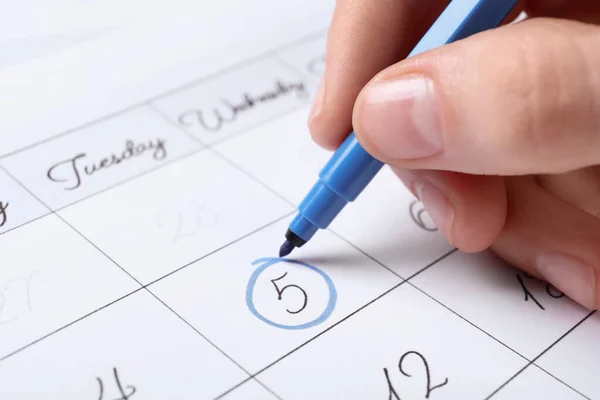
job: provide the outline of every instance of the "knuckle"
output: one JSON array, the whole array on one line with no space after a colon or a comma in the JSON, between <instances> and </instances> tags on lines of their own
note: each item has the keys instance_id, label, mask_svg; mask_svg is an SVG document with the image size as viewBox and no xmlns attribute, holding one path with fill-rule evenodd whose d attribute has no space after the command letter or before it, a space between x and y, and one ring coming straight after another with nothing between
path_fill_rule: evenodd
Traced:
<instances>
[{"instance_id":1,"label":"knuckle","mask_svg":"<svg viewBox=\"0 0 600 400\"><path fill-rule=\"evenodd\" d=\"M548 103L559 94L560 90L555 70L547 64L546 50L532 34L524 33L519 42L514 45L512 52L512 60L509 71L502 71L497 77L498 84L496 90L500 91L497 96L504 99L501 106L504 111L504 117L501 122L502 130L502 141L501 146L511 154L519 154L524 150L531 154L543 151L547 144L555 139L556 130L547 129L550 116L548 112L552 107L548 107ZM532 154L536 158L540 154Z\"/></svg>"},{"instance_id":2,"label":"knuckle","mask_svg":"<svg viewBox=\"0 0 600 400\"><path fill-rule=\"evenodd\" d=\"M599 57L585 52L579 35L573 33L574 28L555 21L543 19L522 29L514 30L515 37L502 60L502 67L489 65L490 75L486 77L488 82L493 82L491 104L498 109L501 117L497 123L497 135L493 135L494 145L506 154L515 154L521 157L526 156L533 160L553 160L559 149L562 153L579 152L592 146L600 148L600 101L598 97L600 77L597 67ZM564 159L548 165L561 172L571 161Z\"/></svg>"},{"instance_id":3,"label":"knuckle","mask_svg":"<svg viewBox=\"0 0 600 400\"><path fill-rule=\"evenodd\" d=\"M597 241L594 243L590 243L589 249L592 249L592 253L589 258L591 265L589 265L593 272L592 276L592 280L591 284L594 289L594 297L593 304L596 309L600 309L600 249L598 249ZM598 234L594 235L597 240L600 240L600 230L596 233Z\"/></svg>"}]
</instances>

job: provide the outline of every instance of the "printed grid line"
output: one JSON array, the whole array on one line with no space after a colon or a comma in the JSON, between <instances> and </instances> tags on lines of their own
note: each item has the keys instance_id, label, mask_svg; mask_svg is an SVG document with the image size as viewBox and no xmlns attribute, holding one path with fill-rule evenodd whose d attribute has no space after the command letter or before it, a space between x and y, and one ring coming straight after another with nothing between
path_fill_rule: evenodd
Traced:
<instances>
[{"instance_id":1,"label":"printed grid line","mask_svg":"<svg viewBox=\"0 0 600 400\"><path fill-rule=\"evenodd\" d=\"M256 182L260 184L281 199L285 201L289 204L294 205L292 201L281 194L277 190L245 170L232 160L218 151L214 148L215 144L219 144L238 136L238 132L224 140L211 144L205 143L198 139L197 140L204 146ZM369 302L334 324L316 335L267 366L251 376L251 378L257 381L271 392L274 393L265 384L258 380L257 376L315 339L319 337L368 306L384 296L380 296ZM394 275L401 279L400 283L384 293L384 295L408 281L374 258L344 238L329 229L332 233ZM293 66L286 62L273 51L274 59L285 67L302 77L306 77L313 80L315 78L311 75L298 70ZM151 108L165 119L164 120L173 126L185 135L189 136L187 131L180 126L174 123L156 107ZM410 279L453 253L456 250L451 250L430 264L421 269L408 279ZM225 394L230 392L245 382L241 382L236 386L228 390ZM251 131L253 128L244 129L245 133ZM277 119L273 117L270 122Z\"/></svg>"},{"instance_id":2,"label":"printed grid line","mask_svg":"<svg viewBox=\"0 0 600 400\"><path fill-rule=\"evenodd\" d=\"M403 280L376 297L372 299L362 306L352 312L329 327L314 336L274 361L257 372L252 376L257 376L269 369L281 361L320 337L349 319L377 301L409 282L408 280ZM425 270L436 264L451 254L453 252L449 252L425 266L421 271ZM417 275L420 271L414 274Z\"/></svg>"},{"instance_id":3,"label":"printed grid line","mask_svg":"<svg viewBox=\"0 0 600 400\"><path fill-rule=\"evenodd\" d=\"M238 165L235 161L224 155L214 148L215 145L222 143L226 140L231 140L235 137L239 136L239 132L224 140L211 144L205 143L198 139L196 139L209 149L213 153L260 185L276 196L295 208L295 204L272 187ZM275 362L269 365L270 366L274 365L279 361L291 354L308 343L313 339L329 330L341 322L340 320L338 322L305 342ZM176 129L186 135L188 135L187 131L178 125L174 123L156 107L152 108ZM279 398L268 386L258 379L258 373L250 375L248 380L253 379ZM244 380L228 390L217 398L221 398L246 382ZM305 76L294 69L290 69L302 77ZM254 128L244 129L244 132L248 133ZM268 120L269 124L278 118L272 118ZM279 58L274 58L276 62L280 62ZM291 68L285 64L284 67ZM355 311L349 315L353 315L356 311ZM348 319L348 315L347 317L342 320Z\"/></svg>"},{"instance_id":4,"label":"printed grid line","mask_svg":"<svg viewBox=\"0 0 600 400\"><path fill-rule=\"evenodd\" d=\"M202 146L183 155L172 159L155 167L147 169L133 176L115 183L81 198L59 207L54 210L44 202L5 168L0 165L10 178L22 187L45 208L50 211L43 216L54 215L79 235L111 262L119 268L141 287L123 297L126 297L142 289L148 292L210 344L248 375L248 380L253 379L276 397L280 397L257 379L252 377L250 373L238 363L176 312L150 290L148 286L196 262L200 259L215 253L244 238L290 215L289 213L271 222L267 225L259 228L213 251L198 259L178 268L148 284L144 285L113 259L104 251L62 217L58 212L71 206L133 180L191 156L206 150L211 151L213 147L196 139ZM133 110L145 106L172 124L170 120L165 116L151 103L158 98L153 98L123 110L119 113L113 114L64 133L39 142L35 145L46 143L72 133ZM294 106L285 111L272 116L257 123L248 125L239 131L230 136L230 138L236 137L243 132L247 132L257 127L298 110L301 106ZM108 306L106 305L78 319L14 351L0 359L1 361L14 355L40 341L52 335ZM272 190L266 185L216 151L212 152L270 192L293 206L293 204ZM207 80L198 80L177 90L172 90L164 94L164 96L192 87ZM231 68L226 71L220 70L216 77L243 67L239 64L236 68ZM261 61L263 57L257 56L243 64ZM30 149L36 146L29 146L16 152L11 153L11 155ZM19 225L23 226L40 218L38 218ZM312 40L315 35L310 35L306 40ZM177 126L176 132L183 132ZM121 299L117 299L109 304L113 304ZM265 54L270 56L270 51Z\"/></svg>"},{"instance_id":5,"label":"printed grid line","mask_svg":"<svg viewBox=\"0 0 600 400\"><path fill-rule=\"evenodd\" d=\"M596 312L592 311L585 317L566 332L526 365L505 383L489 395L486 399L487 400L491 398L498 393L504 388L519 375L524 372L528 368L534 366L545 372L561 383L588 400L589 398L579 391L566 383L560 379L551 374L543 368L536 364L537 359L538 360L551 349L581 325Z\"/></svg>"},{"instance_id":6,"label":"printed grid line","mask_svg":"<svg viewBox=\"0 0 600 400\"><path fill-rule=\"evenodd\" d=\"M407 283L464 321L481 332L494 340L526 361L531 364L532 361L488 332L438 300L420 288L410 282L410 280L453 253L459 249L452 250L435 261L415 273L408 278L404 278L378 260L373 256L364 251L331 229L329 231L372 260L401 279L404 280L396 287L400 287L403 283ZM308 77L310 79L314 79L314 75L297 69L294 65L289 64L284 58L279 56L277 51L273 51L273 55L279 63L291 70L302 76ZM325 331L312 338L309 342L315 339L351 316L358 312L362 308L330 327ZM274 365L303 346L303 344L271 365L258 372L255 376L263 372L271 366ZM559 382L573 390L579 394L582 394L565 383L554 375L544 370L543 371ZM536 359L542 354L547 351L565 336L565 334L541 353ZM281 198L285 199L285 196L278 194L274 187L270 189L272 192L277 194ZM524 368L516 373L511 380L512 380L526 369ZM577 326L587 318L586 317L574 326ZM231 165L237 165L231 159ZM571 328L567 333L572 331L575 328ZM219 153L213 148L214 153ZM156 111L162 114L157 108ZM175 127L182 130L179 126ZM266 187L270 186L264 183ZM221 156L226 159L228 157ZM510 380L504 384L508 384ZM260 180L255 178L259 182Z\"/></svg>"},{"instance_id":7,"label":"printed grid line","mask_svg":"<svg viewBox=\"0 0 600 400\"><path fill-rule=\"evenodd\" d=\"M265 189L294 208L296 206L288 199L282 196L270 187L247 171L242 168L232 160L226 157L214 148L214 144L208 144L203 142L197 138L193 138L204 146L205 146L205 149L215 155ZM233 137L228 137L231 140L237 137L261 126L271 123L300 109L303 106L298 106L284 112L279 113L272 117L272 119L264 120L254 124L250 124L248 128L233 134ZM171 125L174 129L187 135L189 133L183 129L172 121L158 109L153 106L152 110L156 112L164 121ZM227 140L225 140L216 142L216 144L220 144Z\"/></svg>"},{"instance_id":8,"label":"printed grid line","mask_svg":"<svg viewBox=\"0 0 600 400\"><path fill-rule=\"evenodd\" d=\"M423 273L428 269L444 259L458 251L459 250L455 248L444 255L433 263L411 275L407 278L404 278L390 268L386 266L381 262L352 243L344 238L339 234L335 234L339 237L353 247L371 259L378 264L385 268L398 277L405 280L408 284L434 301L470 325L497 342L526 361L530 361L514 349L509 346L467 319L441 302L418 287L411 282L410 281L419 275Z\"/></svg>"},{"instance_id":9,"label":"printed grid line","mask_svg":"<svg viewBox=\"0 0 600 400\"><path fill-rule=\"evenodd\" d=\"M212 72L177 87L166 90L148 98L143 101L137 102L115 112L104 115L88 122L71 128L25 146L16 150L4 153L0 153L0 161L11 156L18 154L75 132L85 129L102 122L111 119L158 100L172 95L176 93L193 87L244 67L267 57L275 51L280 52L292 48L320 37L327 32L321 29L300 38L273 49L259 53L254 56L232 64L218 71Z\"/></svg>"},{"instance_id":10,"label":"printed grid line","mask_svg":"<svg viewBox=\"0 0 600 400\"><path fill-rule=\"evenodd\" d=\"M0 166L7 174L25 190L51 212L47 215L54 215L69 227L111 262L137 283L140 287L133 291L75 320L12 352L7 355L0 358L0 362L10 357L15 355L39 342L100 311L141 290L145 290L189 327L192 329L203 339L212 346L241 370L248 375L249 379L253 379L271 393L280 399L273 391L257 379L253 378L251 373L243 367L235 360L180 315L176 312L147 287L151 284L144 285L119 264L104 251L40 199L36 195L1 166ZM291 215L291 212L278 218L259 228L254 230L215 250L177 269L180 270L233 244ZM154 283L177 271L174 271L154 281Z\"/></svg>"},{"instance_id":11,"label":"printed grid line","mask_svg":"<svg viewBox=\"0 0 600 400\"><path fill-rule=\"evenodd\" d=\"M521 354L472 322L436 299L411 283L410 280L416 276L458 250L456 249L452 250L445 254L437 260L421 269L409 277L404 278L378 260L367 252L361 249L331 229L327 229L332 233L363 254L402 280L400 283L388 291L384 295L399 287L406 282L466 322L470 325L499 343L529 363L529 360ZM310 342L321 336L333 328L357 313L384 296L380 296L355 311L289 352L253 375L254 379L260 374L275 365L280 361L289 356ZM240 167L232 160L218 152L212 145L203 143L213 152L221 157L256 181L260 183L280 198L290 203L293 203L283 195L278 193L276 189L265 183ZM162 115L164 119L173 125L177 129L187 135L187 131L174 123L157 108L153 108L158 114ZM279 57L276 57L278 61L302 76L310 75L297 70ZM552 375L556 379L560 382L560 380ZM231 388L227 393L235 388ZM517 375L521 372L520 370Z\"/></svg>"},{"instance_id":12,"label":"printed grid line","mask_svg":"<svg viewBox=\"0 0 600 400\"><path fill-rule=\"evenodd\" d=\"M434 263L418 271L407 278L405 278L400 275L373 256L364 251L350 241L344 238L342 234L337 233L330 229L331 232L357 250L401 279L405 280L410 285L464 321L484 334L497 342L526 361L531 364L533 362L520 353L485 330L481 328L431 295L412 283L411 280L415 277L436 264ZM280 63L299 74L314 78L314 75L297 69L294 65L288 63L285 59L274 52L274 56L278 59ZM546 373L559 382L564 384L576 392L580 394L579 392L571 387L549 372L544 370L545 374ZM439 261L459 250L455 248L455 249L444 255ZM510 379L513 379L525 370L526 366ZM504 386L510 382L510 380L502 385ZM554 345L554 344L544 351L544 352Z\"/></svg>"},{"instance_id":13,"label":"printed grid line","mask_svg":"<svg viewBox=\"0 0 600 400\"><path fill-rule=\"evenodd\" d=\"M297 69L293 64L291 64L280 55L280 51L274 50L272 53L272 57L283 66L289 70L301 76L307 77L315 83L318 83L318 77L309 71L305 71Z\"/></svg>"},{"instance_id":14,"label":"printed grid line","mask_svg":"<svg viewBox=\"0 0 600 400\"><path fill-rule=\"evenodd\" d=\"M34 198L39 201L41 205L51 212L45 216L47 217L53 215L56 217L69 227L98 251L113 264L120 269L132 279L141 286L142 286L141 282L140 282L127 271L118 264L95 244L86 237L80 232L76 229L67 221L60 215L45 203L26 186L18 180L10 172L0 165L0 168L10 177L25 190Z\"/></svg>"},{"instance_id":15,"label":"printed grid line","mask_svg":"<svg viewBox=\"0 0 600 400\"><path fill-rule=\"evenodd\" d=\"M0 164L0 167L8 176L25 190L44 207L50 212L19 225L21 227L41 218L53 215L58 218L137 283L141 287L87 314L0 358L0 362L67 328L75 323L96 313L141 290L145 290L155 298L217 350L248 375L247 379L237 385L241 385L249 380L254 380L277 398L281 398L269 388L251 374L237 362L170 307L150 290L149 286L180 270L257 232L291 215L289 213L211 252L145 285L127 271L98 246L62 217L58 212L83 201L155 171L204 151L211 151L216 155L276 196L290 205L294 206L292 202L280 195L251 174L215 150L209 145L196 138L191 137L202 145L198 148L154 167L145 170L128 178L124 179L81 198L53 209L43 201L9 171ZM21 152L81 130L131 111L145 106L166 120L169 124L173 125L172 121L164 115L151 103L159 98L155 97L133 106L83 125L39 142L34 145L27 146L8 155L0 156L1 159ZM244 133L296 111L302 107L298 105L253 124L249 124L231 135L226 139L232 139ZM272 54L267 51L264 57L257 56L236 67L221 71L213 76L220 76L238 69L249 63L256 62ZM164 93L161 97L173 94L199 84L209 79L201 79L175 90ZM175 126L176 132L183 132L186 136L190 137L181 127ZM310 35L304 40L308 41L314 39L315 35ZM2 233L18 228L14 227ZM292 45L288 44L285 48Z\"/></svg>"},{"instance_id":16,"label":"printed grid line","mask_svg":"<svg viewBox=\"0 0 600 400\"><path fill-rule=\"evenodd\" d=\"M249 376L242 382L246 382L250 380L254 380L256 382L264 388L278 399L283 400L280 396L275 393L275 392L262 382L253 376L251 373L235 360L218 347L214 342L209 339L192 324L185 319L164 301L161 299L147 287L144 289L153 296L153 297L174 314L182 321L193 330L207 342L217 349L231 361L239 368ZM220 394L217 398L222 396Z\"/></svg>"},{"instance_id":17,"label":"printed grid line","mask_svg":"<svg viewBox=\"0 0 600 400\"><path fill-rule=\"evenodd\" d=\"M59 212L108 191L123 185L144 176L163 169L178 162L194 156L205 151L213 150L213 153L269 191L290 205L295 206L287 199L283 198L252 176L238 165L230 160L224 158L222 154L199 141L199 139L194 138L195 141L203 145L205 147L199 147L186 153L163 162L153 167L151 167L129 177L120 180L103 188L97 190L76 200L74 200L54 209L54 212ZM248 131L267 124L293 113L303 107L299 105L280 113L274 115L272 120L265 120L252 124L248 124ZM25 221L7 230L0 232L0 236L16 229L27 225L54 213L50 211L47 213ZM2 166L0 161L0 168L8 174L8 170ZM237 136L246 132L247 129L235 134ZM21 185L14 176L10 176L13 180ZM173 127L173 121L167 120L168 121ZM159 117L166 118L164 115L160 114ZM154 106L151 106L152 110L154 110ZM218 144L222 143L221 140Z\"/></svg>"},{"instance_id":18,"label":"printed grid line","mask_svg":"<svg viewBox=\"0 0 600 400\"><path fill-rule=\"evenodd\" d=\"M558 339L545 349L537 356L530 360L503 342L458 313L440 301L417 286L409 282L410 285L433 300L437 303L485 334L496 341L522 358L527 362L526 366L521 369L505 383L493 392L493 394L487 397L486 400L490 398L498 391L509 383L526 370L528 366L532 365L540 356L546 352L562 339L575 328L589 317L589 315L585 317L577 323ZM551 377L573 390L579 394L581 393L564 382L553 374L540 368Z\"/></svg>"},{"instance_id":19,"label":"printed grid line","mask_svg":"<svg viewBox=\"0 0 600 400\"><path fill-rule=\"evenodd\" d=\"M227 159L213 147L230 141L252 130L288 115L302 108L302 105L297 105L275 114L270 118L247 124L242 128L234 130L228 136L209 145L176 124L156 107L153 102L162 98L176 94L177 90L171 90L156 97L148 99L135 105L80 126L64 132L58 135L45 139L6 155L0 156L0 168L2 164L2 159L6 158L38 146L91 127L95 125L135 110L146 107L149 111L153 112L178 131L184 133L187 138L199 144L198 148L176 157L170 159L155 166L123 179L87 195L58 207L54 211L58 212L88 199L158 170L162 169L177 162L207 150L212 149L215 154L235 168L289 204L293 205L289 200L282 197L244 170L231 160ZM197 80L183 86L178 91L185 90L209 81L217 77L236 71L237 68L232 67L224 71L220 71L206 79ZM266 57L270 57L277 62L283 62L269 52L263 52L264 57L251 58L238 67L241 68L246 65L258 62ZM7 230L0 232L0 236L13 230L26 225L51 214L51 212L25 221ZM283 65L300 76L306 75L299 72L290 65ZM319 35L313 34L306 37L305 41L314 40ZM281 48L286 49L292 44L287 44ZM295 45L304 43L296 40ZM10 177L16 182L15 176Z\"/></svg>"},{"instance_id":20,"label":"printed grid line","mask_svg":"<svg viewBox=\"0 0 600 400\"><path fill-rule=\"evenodd\" d=\"M149 286L178 271L198 261L198 260L193 261L153 281L146 285L142 285L135 277L117 263L100 248L58 214L57 212L123 184L131 181L139 177L153 172L166 166L206 150L211 151L227 162L233 167L242 172L247 176L281 199L293 206L293 203L232 161L213 148L214 144L210 145L194 137L202 146L197 149L155 167L147 170L102 189L75 201L69 203L53 210L39 198L13 175L8 171L6 171L9 176L26 190L45 207L51 212L48 215L54 214L107 258L140 285L140 289L135 290L145 289L162 303L207 341L250 376L247 380L254 379L266 389L270 392L277 396L274 392L255 377L251 375L242 367L184 319L153 293L149 290ZM290 114L301 107L298 106L253 125L249 125L229 137L231 140L244 132L248 132L257 127L264 124L270 123L283 115ZM151 103L147 101L141 104L147 106L176 128L176 130L183 133L189 137L186 131L176 125ZM262 227L221 247L200 258L203 258L215 253L244 238L264 228ZM13 355L30 346L26 346L21 349L9 355ZM306 76L293 69L292 70L301 76ZM290 215L289 214L277 220L280 220ZM280 62L279 57L274 60ZM289 64L284 66L290 68ZM56 332L62 330L63 328L55 331ZM76 131L71 131L68 133L73 133ZM253 60L254 63L259 60Z\"/></svg>"},{"instance_id":21,"label":"printed grid line","mask_svg":"<svg viewBox=\"0 0 600 400\"><path fill-rule=\"evenodd\" d=\"M528 365L533 364L534 361L529 359L488 332L469 320L434 297L412 283L411 280L458 250L456 248L445 254L437 260L421 269L407 278L401 276L376 258L331 229L327 229L332 233L385 269L403 280L397 287L400 287L403 283L407 283L470 325L497 342L529 363ZM273 51L273 56L281 64L301 76L307 77L316 81L315 75L305 71L299 70L293 65L289 63L275 51ZM588 315L576 324L540 354L534 360L538 359L546 352L589 317ZM547 374L559 382L570 388L570 389L583 396L580 392L568 385L557 377L544 369L540 368ZM507 385L512 380L522 373L526 367L519 371L508 381L500 387ZM350 317L350 315L326 330L327 331ZM288 354L289 355L305 345L302 345ZM309 341L312 341L325 332L324 331ZM272 192L277 193L276 189L271 187ZM278 196L285 199L283 195ZM281 360L286 357L283 357L276 362ZM257 375L264 371L260 371ZM231 161L232 165L235 162Z\"/></svg>"},{"instance_id":22,"label":"printed grid line","mask_svg":"<svg viewBox=\"0 0 600 400\"><path fill-rule=\"evenodd\" d=\"M89 317L99 312L132 295L144 289L140 287L98 308L89 312L74 320L28 343L1 357L0 358L0 363L10 358L40 342L48 338Z\"/></svg>"},{"instance_id":23,"label":"printed grid line","mask_svg":"<svg viewBox=\"0 0 600 400\"><path fill-rule=\"evenodd\" d=\"M541 356L547 352L576 328L591 316L595 311L590 313L566 332L554 342L545 349L538 355L531 360L526 357L488 332L466 318L456 311L446 305L433 296L411 282L412 279L423 273L428 269L459 250L456 248L444 255L437 261L418 271L407 278L404 278L372 256L361 249L337 233L332 232L341 239L345 241L359 251L400 278L405 279L408 284L434 301L487 336L494 340L529 363L521 369L506 382L492 393L486 400L490 398L527 369L529 366L533 365L537 367L555 380L561 383L585 398L588 398L576 389L569 385L559 378L545 369L539 366L535 363Z\"/></svg>"},{"instance_id":24,"label":"printed grid line","mask_svg":"<svg viewBox=\"0 0 600 400\"><path fill-rule=\"evenodd\" d=\"M33 222L37 221L46 217L52 214L52 212L46 212L41 215L34 217L36 218L28 219L23 222L1 232L0 231L0 236L25 226ZM5 171L3 168L1 170Z\"/></svg>"},{"instance_id":25,"label":"printed grid line","mask_svg":"<svg viewBox=\"0 0 600 400\"><path fill-rule=\"evenodd\" d=\"M266 225L200 258L181 267L144 286L135 278L113 260L104 252L70 224L57 214L58 211L103 192L147 174L205 150L213 151L236 168L272 192L289 203L291 202L264 183L215 150L210 145L205 148L200 148L185 155L171 160L127 179L121 181L116 184L101 190L65 206L52 210L11 174L3 168L12 178L42 204L52 212L35 219L35 220L54 214L84 238L99 251L140 285L139 288L104 306L99 308L72 322L60 328L0 359L1 361L64 329L83 319L116 303L126 297L141 290L146 290L199 334L239 367L247 373L249 377L228 390L217 398L219 398L252 379L256 379L258 383L275 395L271 390L259 381L256 377L282 360L321 336L394 290L407 283L414 287L410 281L415 276L429 268L457 250L453 250L423 268L408 278L404 279L369 254L345 239L345 241L383 267L404 280L361 307L351 313L342 319L289 352L254 374L250 374L242 368L239 364L224 353L220 349L207 339L190 324L175 312L165 303L150 291L148 287L160 280L196 262L200 259L208 256L227 247L231 244L257 232L266 227ZM170 90L145 101L131 106L118 112L107 115L83 125L66 131L15 151L0 156L0 160L13 155L51 141L127 112L141 106L148 105L153 101L180 91L235 70L245 65L259 60L264 57L277 52L277 50L272 50L251 58L225 69L201 78L175 89ZM587 319L591 314L589 315L568 331L527 365L530 365ZM303 39L282 47L282 49L291 48L306 41L314 39L317 35L313 34ZM527 368L527 366L515 374L512 378L490 395L491 397ZM461 316L421 290L417 288L443 306L469 323L465 318ZM261 121L261 124L270 123L279 116L275 116ZM285 62L285 67L292 68L302 76L312 76L298 71ZM153 110L164 117L162 113L152 106ZM526 359L516 351L505 345L509 349ZM254 127L247 127L243 131L249 131ZM475 327L481 331L485 331L471 323ZM281 63L281 57L275 58ZM179 132L183 130L177 127ZM569 387L565 383L553 377ZM295 111L291 110L284 114ZM233 134L232 138L238 136ZM14 226L11 230L18 228ZM276 222L272 221L269 225Z\"/></svg>"},{"instance_id":26,"label":"printed grid line","mask_svg":"<svg viewBox=\"0 0 600 400\"><path fill-rule=\"evenodd\" d=\"M44 202L5 168L0 165L10 178L22 187L45 208L50 212L18 226L23 226L45 216L54 215L79 235L111 262L119 268L141 287L123 297L124 298L142 289L146 290L192 329L248 375L249 379L253 379L276 397L280 398L273 391L257 379L252 377L250 373L232 358L200 332L153 293L149 290L148 286L216 252L221 250L238 241L278 221L291 215L289 213L264 226L245 235L163 276L146 285L144 285L113 259L104 251L62 217L58 212L90 198L160 169L189 157L205 151L211 151L222 159L270 192L289 204L295 206L289 201L263 183L215 150L209 145L194 137L192 138L202 145L196 149L154 167L145 170L131 177L122 180L62 206L53 209ZM246 132L296 111L302 107L298 105L253 124L249 124L233 134L228 139L232 139ZM14 351L0 359L0 361L14 355L40 341L58 332L75 323L74 321ZM154 106L149 99L136 106L126 109L123 113L131 111L139 107L147 107L172 125L174 124ZM111 118L111 117L97 120L93 123L84 125L80 129L86 128ZM64 135L60 135L47 140L42 141L37 144L47 143ZM87 314L76 321L78 321L108 306L104 306L99 309ZM216 75L219 76L237 70L234 68ZM189 137L185 131L175 125L176 132L182 132ZM257 62L262 59L258 56L247 63ZM66 131L65 134L77 133L79 129ZM306 40L311 40L315 37L311 36ZM33 148L29 146L22 151ZM177 91L171 91L168 93L177 93ZM109 304L115 304L119 299ZM115 117L122 114L111 115ZM267 52L267 57L271 52Z\"/></svg>"}]
</instances>

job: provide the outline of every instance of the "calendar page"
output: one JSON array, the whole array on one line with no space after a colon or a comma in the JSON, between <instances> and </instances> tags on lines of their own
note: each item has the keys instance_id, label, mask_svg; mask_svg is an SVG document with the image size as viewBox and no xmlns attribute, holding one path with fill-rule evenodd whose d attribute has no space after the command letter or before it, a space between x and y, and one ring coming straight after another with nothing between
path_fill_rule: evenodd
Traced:
<instances>
[{"instance_id":1,"label":"calendar page","mask_svg":"<svg viewBox=\"0 0 600 400\"><path fill-rule=\"evenodd\" d=\"M453 248L439 234L423 208L386 167L354 204L350 204L333 224L287 258L276 257L288 225L330 154L313 143L306 126L309 109L323 70L327 28L334 1L232 1L177 1L177 12L148 19L115 18L120 24L98 35L71 43L69 48L47 44L34 47L42 52L25 52L23 47L0 72L0 399L14 400L315 399L600 399L600 318L572 302L557 290L522 273L488 253L466 255ZM109 6L134 11L133 2L105 3ZM79 7L99 5L93 2L71 2Z\"/></svg>"}]
</instances>

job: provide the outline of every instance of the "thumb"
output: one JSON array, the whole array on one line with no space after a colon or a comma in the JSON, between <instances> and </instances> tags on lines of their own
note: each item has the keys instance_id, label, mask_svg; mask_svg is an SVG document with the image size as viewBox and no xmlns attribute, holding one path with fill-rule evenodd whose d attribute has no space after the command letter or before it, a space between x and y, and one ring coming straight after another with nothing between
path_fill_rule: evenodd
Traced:
<instances>
[{"instance_id":1,"label":"thumb","mask_svg":"<svg viewBox=\"0 0 600 400\"><path fill-rule=\"evenodd\" d=\"M600 163L600 31L600 27L569 21L537 19L488 31L411 58L390 67L378 75L361 91L354 108L353 123L358 139L373 156L388 164L401 168L447 170L472 174L513 175L544 173L559 173Z\"/></svg>"}]
</instances>

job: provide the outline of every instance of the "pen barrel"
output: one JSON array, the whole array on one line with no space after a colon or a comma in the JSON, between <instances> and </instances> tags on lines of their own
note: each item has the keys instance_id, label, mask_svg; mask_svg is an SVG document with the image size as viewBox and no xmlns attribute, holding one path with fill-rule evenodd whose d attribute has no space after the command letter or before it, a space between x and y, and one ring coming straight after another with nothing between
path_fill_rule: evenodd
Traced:
<instances>
[{"instance_id":1,"label":"pen barrel","mask_svg":"<svg viewBox=\"0 0 600 400\"><path fill-rule=\"evenodd\" d=\"M382 168L384 164L371 156L361 146L353 133L344 142L324 167L319 175L319 181L315 184L299 206L299 213L289 227L304 240L308 241L318 229L326 229L336 216L342 211L346 204L355 200Z\"/></svg>"},{"instance_id":2,"label":"pen barrel","mask_svg":"<svg viewBox=\"0 0 600 400\"><path fill-rule=\"evenodd\" d=\"M319 180L312 188L299 207L299 214L293 222L291 227L296 234L305 240L309 240L312 235L316 232L317 228L325 229L347 204L347 201L330 188L327 184Z\"/></svg>"},{"instance_id":3,"label":"pen barrel","mask_svg":"<svg viewBox=\"0 0 600 400\"><path fill-rule=\"evenodd\" d=\"M346 204L355 200L382 168L384 164L367 153L358 141L353 132L334 154L319 174L319 179L299 206L299 213L290 226L291 238L298 241L308 241L318 230L327 228L336 216L342 211ZM498 26L509 14L520 0L455 0L450 3L426 34L409 55L409 57L467 37L476 33Z\"/></svg>"},{"instance_id":4,"label":"pen barrel","mask_svg":"<svg viewBox=\"0 0 600 400\"><path fill-rule=\"evenodd\" d=\"M382 168L384 164L366 152L357 139L353 132L341 145L321 171L319 175L320 180L323 182L347 202L353 202L358 196Z\"/></svg>"}]
</instances>

